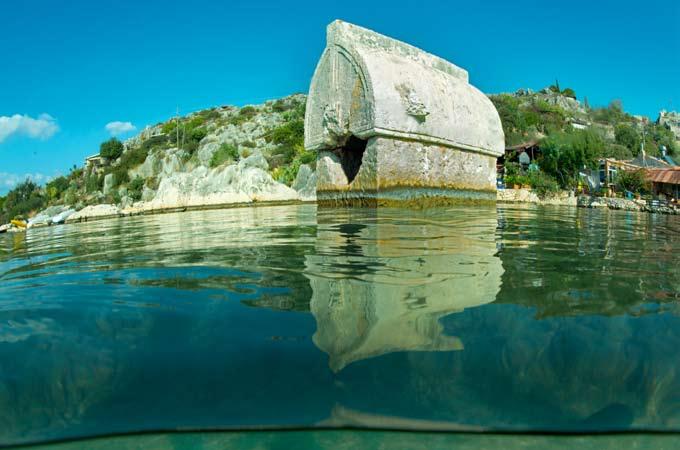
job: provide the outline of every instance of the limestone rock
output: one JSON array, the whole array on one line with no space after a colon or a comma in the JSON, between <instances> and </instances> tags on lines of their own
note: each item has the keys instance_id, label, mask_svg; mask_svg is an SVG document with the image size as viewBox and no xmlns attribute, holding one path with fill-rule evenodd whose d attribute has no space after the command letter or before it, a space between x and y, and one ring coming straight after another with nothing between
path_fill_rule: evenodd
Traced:
<instances>
[{"instance_id":1,"label":"limestone rock","mask_svg":"<svg viewBox=\"0 0 680 450\"><path fill-rule=\"evenodd\" d=\"M162 178L155 197L148 203L147 208L158 209L192 206L244 203L260 201L284 201L297 200L298 196L296 191L274 180L266 170L268 167L266 159L258 152L242 160L237 164L211 169L203 166L199 166L188 172L176 172Z\"/></svg>"},{"instance_id":2,"label":"limestone rock","mask_svg":"<svg viewBox=\"0 0 680 450\"><path fill-rule=\"evenodd\" d=\"M490 100L469 83L466 71L434 55L360 27L336 20L328 26L326 48L318 64L310 87L305 118L305 148L319 152L317 167L317 195L321 203L347 202L376 203L419 199L425 197L436 197L440 199L471 198L495 199L495 159L504 153L504 136L499 116Z\"/></svg>"},{"instance_id":3,"label":"limestone rock","mask_svg":"<svg viewBox=\"0 0 680 450\"><path fill-rule=\"evenodd\" d=\"M93 219L101 219L105 218L116 217L120 215L120 210L116 205L108 204L100 204L98 205L94 205L88 206L73 214L66 219L66 223L81 222Z\"/></svg>"},{"instance_id":4,"label":"limestone rock","mask_svg":"<svg viewBox=\"0 0 680 450\"><path fill-rule=\"evenodd\" d=\"M300 167L296 178L291 187L298 193L300 200L307 201L316 201L316 174L309 165L303 163Z\"/></svg>"},{"instance_id":5,"label":"limestone rock","mask_svg":"<svg viewBox=\"0 0 680 450\"><path fill-rule=\"evenodd\" d=\"M61 224L63 223L71 216L76 212L75 209L67 209L52 217L52 220L51 218L53 224Z\"/></svg>"},{"instance_id":6,"label":"limestone rock","mask_svg":"<svg viewBox=\"0 0 680 450\"><path fill-rule=\"evenodd\" d=\"M109 173L105 175L103 185L103 195L107 195L111 193L114 187L114 175L113 173Z\"/></svg>"}]
</instances>

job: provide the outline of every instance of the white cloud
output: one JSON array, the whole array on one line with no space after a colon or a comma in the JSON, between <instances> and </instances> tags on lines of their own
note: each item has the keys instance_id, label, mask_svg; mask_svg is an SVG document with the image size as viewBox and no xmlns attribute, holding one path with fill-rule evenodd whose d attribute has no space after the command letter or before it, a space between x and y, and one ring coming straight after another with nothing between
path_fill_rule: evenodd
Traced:
<instances>
[{"instance_id":1,"label":"white cloud","mask_svg":"<svg viewBox=\"0 0 680 450\"><path fill-rule=\"evenodd\" d=\"M22 135L37 139L47 139L54 135L59 129L55 119L48 114L40 114L37 119L26 115L15 114L11 116L0 116L0 143L12 135Z\"/></svg>"},{"instance_id":2,"label":"white cloud","mask_svg":"<svg viewBox=\"0 0 680 450\"><path fill-rule=\"evenodd\" d=\"M18 184L24 181L28 178L37 184L41 184L50 180L53 177L40 173L30 173L20 174L14 173L0 172L0 196L7 192L13 188Z\"/></svg>"},{"instance_id":3,"label":"white cloud","mask_svg":"<svg viewBox=\"0 0 680 450\"><path fill-rule=\"evenodd\" d=\"M122 134L136 130L136 127L130 122L113 121L105 125L106 130L113 136Z\"/></svg>"}]
</instances>

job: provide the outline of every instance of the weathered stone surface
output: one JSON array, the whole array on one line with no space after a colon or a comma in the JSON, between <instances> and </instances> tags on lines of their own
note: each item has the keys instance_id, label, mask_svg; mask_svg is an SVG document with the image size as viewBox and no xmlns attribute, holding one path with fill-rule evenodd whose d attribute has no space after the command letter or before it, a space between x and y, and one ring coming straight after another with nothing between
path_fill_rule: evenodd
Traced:
<instances>
[{"instance_id":1,"label":"weathered stone surface","mask_svg":"<svg viewBox=\"0 0 680 450\"><path fill-rule=\"evenodd\" d=\"M104 195L107 195L111 193L114 187L114 175L113 173L109 173L105 175L103 185L103 190L102 190Z\"/></svg>"},{"instance_id":2,"label":"weathered stone surface","mask_svg":"<svg viewBox=\"0 0 680 450\"><path fill-rule=\"evenodd\" d=\"M321 203L354 199L383 199L385 193L394 189L402 189L407 197L495 198L495 158L504 152L504 138L500 119L493 105L485 95L469 84L466 71L442 59L411 46L347 23L336 21L328 26L327 46L316 69L308 97L305 121L305 148L319 151L317 170L317 194ZM390 193L387 197L401 198Z\"/></svg>"},{"instance_id":3,"label":"weathered stone surface","mask_svg":"<svg viewBox=\"0 0 680 450\"><path fill-rule=\"evenodd\" d=\"M499 202L520 203L530 203L544 205L569 206L577 206L577 199L572 192L563 191L543 198L539 197L536 193L528 189L501 189L497 191L497 199Z\"/></svg>"},{"instance_id":4,"label":"weathered stone surface","mask_svg":"<svg viewBox=\"0 0 680 450\"><path fill-rule=\"evenodd\" d=\"M255 152L250 156L233 165L211 169L203 166L199 166L189 172L177 172L163 176L154 198L144 204L144 209L165 209L192 206L200 206L267 201L290 201L299 199L296 191L285 185L274 180L267 171L268 163L260 152Z\"/></svg>"},{"instance_id":5,"label":"weathered stone surface","mask_svg":"<svg viewBox=\"0 0 680 450\"><path fill-rule=\"evenodd\" d=\"M90 205L71 215L66 219L66 223L69 223L87 221L93 219L101 219L105 218L116 217L120 215L120 210L116 205L108 204L101 204L97 205Z\"/></svg>"},{"instance_id":6,"label":"weathered stone surface","mask_svg":"<svg viewBox=\"0 0 680 450\"><path fill-rule=\"evenodd\" d=\"M300 167L296 178L291 187L297 192L300 200L305 201L316 201L316 174L309 165L303 163Z\"/></svg>"},{"instance_id":7,"label":"weathered stone surface","mask_svg":"<svg viewBox=\"0 0 680 450\"><path fill-rule=\"evenodd\" d=\"M666 205L659 205L655 206L644 200L632 200L620 198L594 197L583 195L578 197L577 205L581 207L592 208L607 208L615 210L634 211L676 215L680 214L680 209Z\"/></svg>"}]
</instances>

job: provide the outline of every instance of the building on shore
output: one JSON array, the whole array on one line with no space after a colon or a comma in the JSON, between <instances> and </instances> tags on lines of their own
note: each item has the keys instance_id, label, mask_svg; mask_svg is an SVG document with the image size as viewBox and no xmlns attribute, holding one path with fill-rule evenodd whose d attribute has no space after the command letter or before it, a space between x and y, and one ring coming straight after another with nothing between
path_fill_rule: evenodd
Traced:
<instances>
[{"instance_id":1,"label":"building on shore","mask_svg":"<svg viewBox=\"0 0 680 450\"><path fill-rule=\"evenodd\" d=\"M675 203L680 199L680 167L671 167L673 168L653 169L646 170L646 179L650 182L652 193L657 198Z\"/></svg>"}]
</instances>

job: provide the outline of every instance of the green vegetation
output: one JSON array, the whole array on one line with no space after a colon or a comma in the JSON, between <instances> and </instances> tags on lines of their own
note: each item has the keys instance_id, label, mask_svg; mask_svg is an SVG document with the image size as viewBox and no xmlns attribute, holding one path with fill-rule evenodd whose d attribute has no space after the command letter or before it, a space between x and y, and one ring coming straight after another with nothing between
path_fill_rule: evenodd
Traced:
<instances>
[{"instance_id":1,"label":"green vegetation","mask_svg":"<svg viewBox=\"0 0 680 450\"><path fill-rule=\"evenodd\" d=\"M531 187L541 198L560 191L560 186L555 178L537 168L533 168L526 171L522 169L518 163L509 162L505 164L505 174L504 179L506 186L511 187L515 185Z\"/></svg>"},{"instance_id":2,"label":"green vegetation","mask_svg":"<svg viewBox=\"0 0 680 450\"><path fill-rule=\"evenodd\" d=\"M651 191L649 184L646 180L644 170L637 170L635 171L618 171L615 183L618 189L631 192L635 194L645 194Z\"/></svg>"},{"instance_id":3,"label":"green vegetation","mask_svg":"<svg viewBox=\"0 0 680 450\"><path fill-rule=\"evenodd\" d=\"M123 154L124 148L123 144L116 138L112 138L107 141L103 142L100 146L100 156L101 156L110 160L114 160L118 158Z\"/></svg>"},{"instance_id":4,"label":"green vegetation","mask_svg":"<svg viewBox=\"0 0 680 450\"><path fill-rule=\"evenodd\" d=\"M61 176L54 179L47 183L45 189L47 196L49 200L58 200L69 187L69 181L65 176Z\"/></svg>"},{"instance_id":5,"label":"green vegetation","mask_svg":"<svg viewBox=\"0 0 680 450\"><path fill-rule=\"evenodd\" d=\"M238 148L232 144L222 143L218 149L212 156L210 162L210 167L213 168L217 167L223 164L228 161L232 161L233 162L239 160L239 155Z\"/></svg>"},{"instance_id":6,"label":"green vegetation","mask_svg":"<svg viewBox=\"0 0 680 450\"><path fill-rule=\"evenodd\" d=\"M85 189L87 193L93 193L102 190L104 177L98 174L93 172L94 173L90 173L86 176L85 185Z\"/></svg>"},{"instance_id":7,"label":"green vegetation","mask_svg":"<svg viewBox=\"0 0 680 450\"><path fill-rule=\"evenodd\" d=\"M240 109L238 113L232 116L228 119L227 123L237 126L252 119L258 114L258 110L252 106L245 106Z\"/></svg>"},{"instance_id":8,"label":"green vegetation","mask_svg":"<svg viewBox=\"0 0 680 450\"><path fill-rule=\"evenodd\" d=\"M0 206L0 223L7 223L10 219L27 218L29 214L42 208L45 203L45 198L42 191L38 185L30 179L26 179L25 181L19 184L4 197Z\"/></svg>"},{"instance_id":9,"label":"green vegetation","mask_svg":"<svg viewBox=\"0 0 680 450\"><path fill-rule=\"evenodd\" d=\"M289 109L286 103L283 99L277 99L272 105L272 110L275 112L283 112L288 110Z\"/></svg>"},{"instance_id":10,"label":"green vegetation","mask_svg":"<svg viewBox=\"0 0 680 450\"><path fill-rule=\"evenodd\" d=\"M303 164L314 164L316 160L316 153L304 149L304 126L305 104L300 103L283 113L283 117L286 122L282 125L274 129L264 137L266 140L277 145L269 161L272 168L272 174L277 181L290 185L296 178L299 168Z\"/></svg>"},{"instance_id":11,"label":"green vegetation","mask_svg":"<svg viewBox=\"0 0 680 450\"><path fill-rule=\"evenodd\" d=\"M639 133L630 125L626 123L620 123L615 128L615 142L627 148L633 155L637 155L640 150L641 137Z\"/></svg>"},{"instance_id":12,"label":"green vegetation","mask_svg":"<svg viewBox=\"0 0 680 450\"><path fill-rule=\"evenodd\" d=\"M567 113L558 106L551 105L544 100L537 98L533 98L526 100L506 94L489 97L494 104L500 116L506 138L506 145L514 145L535 138L541 134L546 134L563 130L567 124Z\"/></svg>"},{"instance_id":13,"label":"green vegetation","mask_svg":"<svg viewBox=\"0 0 680 450\"><path fill-rule=\"evenodd\" d=\"M602 137L596 131L589 130L576 130L555 133L545 138L541 143L543 156L539 163L542 170L556 179L563 188L574 188L578 183L578 174L581 169L597 167L597 156L601 154L606 146Z\"/></svg>"},{"instance_id":14,"label":"green vegetation","mask_svg":"<svg viewBox=\"0 0 680 450\"><path fill-rule=\"evenodd\" d=\"M142 194L145 182L141 177L137 176L128 184L128 194L134 201L138 201L142 199Z\"/></svg>"}]
</instances>

